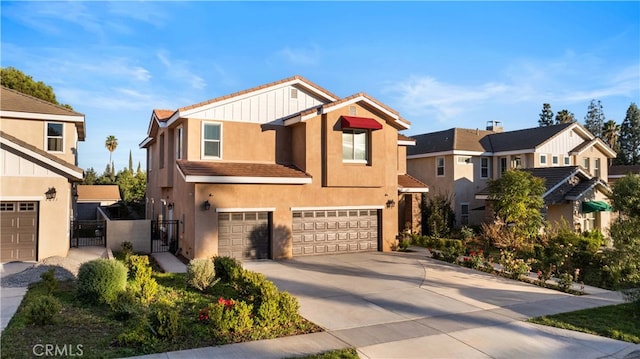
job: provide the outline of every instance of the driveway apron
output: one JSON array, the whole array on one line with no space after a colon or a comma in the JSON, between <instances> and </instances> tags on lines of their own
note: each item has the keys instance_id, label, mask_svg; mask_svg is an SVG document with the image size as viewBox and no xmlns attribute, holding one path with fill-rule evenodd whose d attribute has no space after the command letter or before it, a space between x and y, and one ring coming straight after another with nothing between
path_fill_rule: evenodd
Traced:
<instances>
[{"instance_id":1,"label":"driveway apron","mask_svg":"<svg viewBox=\"0 0 640 359\"><path fill-rule=\"evenodd\" d=\"M362 358L449 358L453 357L486 358L554 358L598 358L603 357L622 358L635 348L633 344L596 336L526 323L524 319L537 316L618 303L623 301L619 293L602 291L595 295L575 296L433 260L420 253L389 253L372 252L366 253L303 257L280 261L254 261L244 263L245 268L263 273L281 289L297 297L301 306L300 312L304 317L322 327L337 338L356 348Z\"/></svg>"}]
</instances>

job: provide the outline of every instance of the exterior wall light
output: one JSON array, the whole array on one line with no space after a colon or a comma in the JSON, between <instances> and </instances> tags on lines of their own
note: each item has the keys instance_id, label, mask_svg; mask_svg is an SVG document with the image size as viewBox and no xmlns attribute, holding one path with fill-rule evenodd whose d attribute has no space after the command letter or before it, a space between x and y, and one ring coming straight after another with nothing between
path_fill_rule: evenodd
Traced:
<instances>
[{"instance_id":1,"label":"exterior wall light","mask_svg":"<svg viewBox=\"0 0 640 359\"><path fill-rule=\"evenodd\" d=\"M389 199L388 201L387 199L386 206L387 208L391 208L395 207L395 203L396 204L394 200L393 199Z\"/></svg>"},{"instance_id":2,"label":"exterior wall light","mask_svg":"<svg viewBox=\"0 0 640 359\"><path fill-rule=\"evenodd\" d=\"M203 209L206 211L210 210L211 206L211 205L208 200L205 200L203 204Z\"/></svg>"},{"instance_id":3,"label":"exterior wall light","mask_svg":"<svg viewBox=\"0 0 640 359\"><path fill-rule=\"evenodd\" d=\"M50 187L45 193L46 199L48 200L52 200L56 198L56 191L55 187Z\"/></svg>"}]
</instances>

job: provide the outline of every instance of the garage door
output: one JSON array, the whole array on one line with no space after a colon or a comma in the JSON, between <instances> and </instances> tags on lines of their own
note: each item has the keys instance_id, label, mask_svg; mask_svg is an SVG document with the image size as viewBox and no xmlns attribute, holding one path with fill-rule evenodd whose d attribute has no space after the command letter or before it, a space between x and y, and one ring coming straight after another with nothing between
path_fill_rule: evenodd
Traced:
<instances>
[{"instance_id":1,"label":"garage door","mask_svg":"<svg viewBox=\"0 0 640 359\"><path fill-rule=\"evenodd\" d=\"M0 202L0 218L1 255L0 262L18 261L33 261L37 259L37 236L38 202Z\"/></svg>"},{"instance_id":2,"label":"garage door","mask_svg":"<svg viewBox=\"0 0 640 359\"><path fill-rule=\"evenodd\" d=\"M370 210L327 210L293 211L293 252L294 256L367 251L374 251L378 249L378 211L374 209Z\"/></svg>"},{"instance_id":3,"label":"garage door","mask_svg":"<svg viewBox=\"0 0 640 359\"><path fill-rule=\"evenodd\" d=\"M219 243L218 248L218 254L221 256L227 256L239 259L265 259L269 258L270 247L269 212L234 212L230 213L218 213L219 226L218 239Z\"/></svg>"}]
</instances>

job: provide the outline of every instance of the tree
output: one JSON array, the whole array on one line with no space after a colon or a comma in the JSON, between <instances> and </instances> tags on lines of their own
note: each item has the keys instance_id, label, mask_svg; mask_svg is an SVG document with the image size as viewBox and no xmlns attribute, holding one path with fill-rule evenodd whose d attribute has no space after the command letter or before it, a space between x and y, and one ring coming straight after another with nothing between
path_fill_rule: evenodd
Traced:
<instances>
[{"instance_id":1,"label":"tree","mask_svg":"<svg viewBox=\"0 0 640 359\"><path fill-rule=\"evenodd\" d=\"M631 103L626 113L626 115L620 127L619 146L619 157L624 165L635 165L640 164L640 111L635 103Z\"/></svg>"},{"instance_id":2,"label":"tree","mask_svg":"<svg viewBox=\"0 0 640 359\"><path fill-rule=\"evenodd\" d=\"M567 123L576 122L574 114L565 109L563 109L557 113L555 120L556 120L556 124L562 124Z\"/></svg>"},{"instance_id":3,"label":"tree","mask_svg":"<svg viewBox=\"0 0 640 359\"><path fill-rule=\"evenodd\" d=\"M612 192L610 196L609 195L614 210L619 212L620 216L627 217L627 218L632 217L640 218L640 176L632 174L627 174L626 176L620 179L613 184Z\"/></svg>"},{"instance_id":4,"label":"tree","mask_svg":"<svg viewBox=\"0 0 640 359\"><path fill-rule=\"evenodd\" d=\"M96 179L96 184L101 184L99 185L108 184L114 184L115 182L115 176L112 169L112 166L109 164L108 163L103 174Z\"/></svg>"},{"instance_id":5,"label":"tree","mask_svg":"<svg viewBox=\"0 0 640 359\"><path fill-rule=\"evenodd\" d=\"M35 81L32 77L13 67L6 68L0 68L0 81L3 86L8 88L43 100L51 103L65 107L72 110L72 106L65 104L60 104L57 100L52 87L41 81Z\"/></svg>"},{"instance_id":6,"label":"tree","mask_svg":"<svg viewBox=\"0 0 640 359\"><path fill-rule=\"evenodd\" d=\"M132 156L132 152L130 149L129 158L128 168L129 172L133 173L133 163Z\"/></svg>"},{"instance_id":7,"label":"tree","mask_svg":"<svg viewBox=\"0 0 640 359\"><path fill-rule=\"evenodd\" d=\"M617 152L618 140L619 135L620 131L620 126L613 120L609 120L603 124L602 135L602 139L608 144L610 148Z\"/></svg>"},{"instance_id":8,"label":"tree","mask_svg":"<svg viewBox=\"0 0 640 359\"><path fill-rule=\"evenodd\" d=\"M604 140L603 134L603 130L605 118L602 105L599 100L592 99L589 105L587 114L584 119L584 127L595 136L599 138Z\"/></svg>"},{"instance_id":9,"label":"tree","mask_svg":"<svg viewBox=\"0 0 640 359\"><path fill-rule=\"evenodd\" d=\"M118 145L117 139L114 135L110 135L106 138L105 142L105 146L108 150L110 152L109 163L113 168L112 161L112 153L114 152ZM112 168L111 167L112 173L116 171Z\"/></svg>"},{"instance_id":10,"label":"tree","mask_svg":"<svg viewBox=\"0 0 640 359\"><path fill-rule=\"evenodd\" d=\"M544 205L543 195L545 191L544 179L534 177L531 173L520 170L509 170L502 175L499 179L488 181L488 187L490 194L488 198L492 203L497 221L504 224L509 231L526 240L534 239L538 234L540 229L545 223L541 211Z\"/></svg>"},{"instance_id":11,"label":"tree","mask_svg":"<svg viewBox=\"0 0 640 359\"><path fill-rule=\"evenodd\" d=\"M543 106L541 113L539 115L539 120L538 122L540 127L549 126L554 124L553 119L553 112L551 109L551 105L547 103L544 103Z\"/></svg>"},{"instance_id":12,"label":"tree","mask_svg":"<svg viewBox=\"0 0 640 359\"><path fill-rule=\"evenodd\" d=\"M423 233L436 237L441 238L450 234L452 228L455 222L455 214L451 206L452 196L447 194L438 194L428 198L423 195L421 204L422 210L422 217Z\"/></svg>"},{"instance_id":13,"label":"tree","mask_svg":"<svg viewBox=\"0 0 640 359\"><path fill-rule=\"evenodd\" d=\"M85 171L85 176L83 182L83 184L88 185L92 185L96 184L98 176L94 169L91 167Z\"/></svg>"}]
</instances>

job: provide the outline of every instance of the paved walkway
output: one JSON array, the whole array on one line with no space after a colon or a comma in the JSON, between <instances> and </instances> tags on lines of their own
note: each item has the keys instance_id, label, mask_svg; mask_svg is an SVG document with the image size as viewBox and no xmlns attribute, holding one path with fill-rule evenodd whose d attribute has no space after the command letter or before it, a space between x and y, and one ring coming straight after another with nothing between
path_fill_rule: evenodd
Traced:
<instances>
[{"instance_id":1,"label":"paved walkway","mask_svg":"<svg viewBox=\"0 0 640 359\"><path fill-rule=\"evenodd\" d=\"M280 288L296 296L301 304L301 315L327 330L322 333L156 354L140 357L148 359L183 358L286 358L355 346L361 358L576 358L640 358L640 346L607 338L527 323L522 320L536 316L620 303L622 299L619 293L601 290L589 295L575 296L429 259L419 253L365 253L349 255L306 257L285 261L258 261L244 263L245 268L263 273Z\"/></svg>"}]
</instances>

